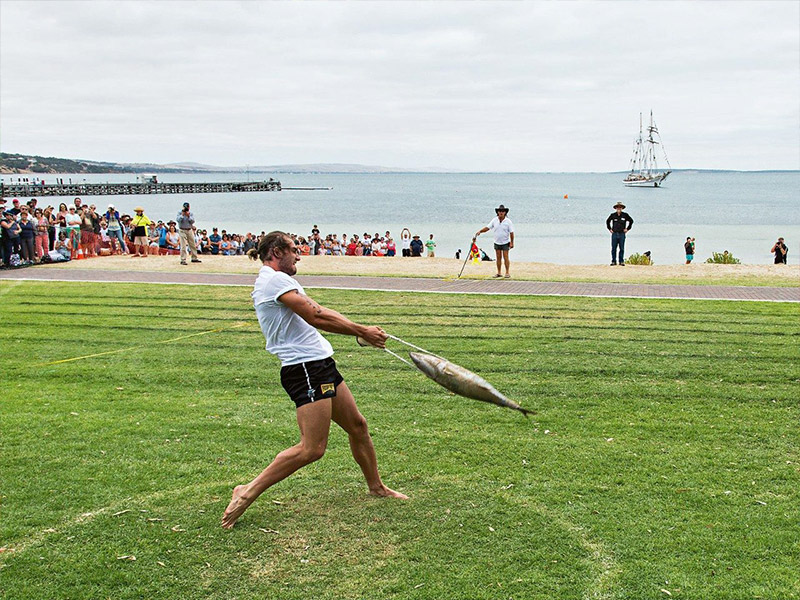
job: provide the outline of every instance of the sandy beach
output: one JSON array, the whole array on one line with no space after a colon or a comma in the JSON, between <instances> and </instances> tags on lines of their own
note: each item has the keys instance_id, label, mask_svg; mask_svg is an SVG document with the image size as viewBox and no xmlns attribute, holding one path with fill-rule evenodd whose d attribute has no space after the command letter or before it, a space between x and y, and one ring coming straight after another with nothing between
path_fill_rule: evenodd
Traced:
<instances>
[{"instance_id":1,"label":"sandy beach","mask_svg":"<svg viewBox=\"0 0 800 600\"><path fill-rule=\"evenodd\" d=\"M704 285L752 285L794 287L800 286L800 267L793 265L725 265L698 263L687 265L664 265L612 267L608 265L566 265L547 263L511 262L512 279L536 281L564 281ZM456 278L464 261L448 258L401 258L305 256L298 266L298 273L308 275L338 275L441 278ZM201 264L179 265L179 256L149 256L144 259L122 256L104 257L36 267L36 269L93 269L150 271L155 272L256 273L260 265L244 256L217 256L203 255ZM467 262L462 279L491 279L495 272L494 262L475 263Z\"/></svg>"}]
</instances>

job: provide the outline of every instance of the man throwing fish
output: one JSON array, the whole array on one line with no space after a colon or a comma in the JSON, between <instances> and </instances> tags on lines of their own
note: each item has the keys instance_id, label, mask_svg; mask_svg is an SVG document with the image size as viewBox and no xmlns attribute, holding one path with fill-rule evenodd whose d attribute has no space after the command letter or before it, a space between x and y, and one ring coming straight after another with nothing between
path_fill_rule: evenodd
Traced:
<instances>
[{"instance_id":1,"label":"man throwing fish","mask_svg":"<svg viewBox=\"0 0 800 600\"><path fill-rule=\"evenodd\" d=\"M384 348L387 335L380 327L357 324L335 311L321 306L305 294L304 290L292 276L297 272L296 263L300 261L298 250L291 238L283 232L274 231L261 238L258 247L249 251L249 258L263 262L252 295L257 316L266 340L266 350L281 358L281 384L296 405L300 437L299 443L279 453L270 464L252 481L234 488L232 498L222 517L222 527L229 529L261 493L304 466L321 458L325 452L332 420L348 433L352 455L364 474L371 495L407 499L405 495L386 487L379 476L376 455L366 421L357 408L353 396L336 367L332 346L316 329L358 337L379 348Z\"/></svg>"},{"instance_id":2,"label":"man throwing fish","mask_svg":"<svg viewBox=\"0 0 800 600\"><path fill-rule=\"evenodd\" d=\"M494 246L496 253L496 261L497 273L493 276L497 278L501 277L501 266L504 262L505 270L505 278L510 278L509 268L510 264L509 254L509 250L514 248L514 227L512 222L507 217L509 209L502 204L495 210L497 216L485 227L478 231L475 235L475 239L482 233L492 230L494 233Z\"/></svg>"}]
</instances>

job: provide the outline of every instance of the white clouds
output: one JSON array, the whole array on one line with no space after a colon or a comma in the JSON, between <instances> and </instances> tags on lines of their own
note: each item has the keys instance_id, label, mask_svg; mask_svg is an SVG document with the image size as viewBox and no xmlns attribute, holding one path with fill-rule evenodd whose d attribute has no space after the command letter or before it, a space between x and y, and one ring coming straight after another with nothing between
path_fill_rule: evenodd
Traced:
<instances>
[{"instance_id":1,"label":"white clouds","mask_svg":"<svg viewBox=\"0 0 800 600\"><path fill-rule=\"evenodd\" d=\"M674 166L720 168L798 168L800 113L800 10L797 3L582 3L329 3L3 2L0 6L0 116L3 150L114 160L196 161L220 164L310 162L361 162L409 167L431 165L480 170L624 170L639 113L654 108Z\"/></svg>"}]
</instances>

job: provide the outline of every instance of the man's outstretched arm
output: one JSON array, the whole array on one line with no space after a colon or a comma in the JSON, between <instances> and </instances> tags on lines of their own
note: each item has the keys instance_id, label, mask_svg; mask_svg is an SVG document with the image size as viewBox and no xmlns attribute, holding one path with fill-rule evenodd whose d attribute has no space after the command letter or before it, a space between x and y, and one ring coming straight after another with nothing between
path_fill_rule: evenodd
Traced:
<instances>
[{"instance_id":1,"label":"man's outstretched arm","mask_svg":"<svg viewBox=\"0 0 800 600\"><path fill-rule=\"evenodd\" d=\"M378 326L367 326L355 323L351 321L336 311L322 306L311 298L293 289L280 296L278 300L302 318L312 326L327 332L361 337L370 344L383 349L388 335Z\"/></svg>"}]
</instances>

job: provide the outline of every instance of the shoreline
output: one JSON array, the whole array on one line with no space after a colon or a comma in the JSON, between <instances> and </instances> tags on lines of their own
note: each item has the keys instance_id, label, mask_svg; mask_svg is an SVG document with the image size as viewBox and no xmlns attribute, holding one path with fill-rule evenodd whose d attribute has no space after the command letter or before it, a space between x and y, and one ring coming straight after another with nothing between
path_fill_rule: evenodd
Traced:
<instances>
[{"instance_id":1,"label":"shoreline","mask_svg":"<svg viewBox=\"0 0 800 600\"><path fill-rule=\"evenodd\" d=\"M512 281L594 282L610 283L800 287L800 267L793 265L729 265L698 263L687 265L627 265L623 267L604 265L567 265L551 263L511 262ZM442 279L455 279L465 262L451 258L435 258L303 256L298 265L298 275L338 275L384 277L412 277ZM110 256L30 267L34 269L88 269L156 272L256 274L260 266L245 256L201 255L202 263L182 266L177 255L165 256L149 256L144 259L132 259L127 256ZM467 280L492 279L495 271L495 262L467 263L461 278Z\"/></svg>"}]
</instances>

